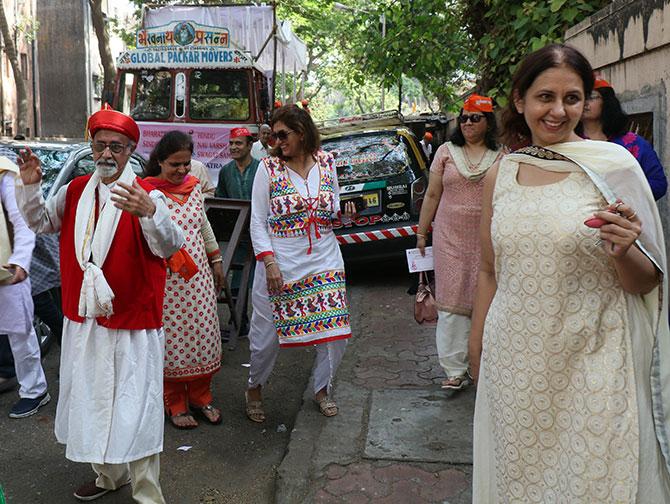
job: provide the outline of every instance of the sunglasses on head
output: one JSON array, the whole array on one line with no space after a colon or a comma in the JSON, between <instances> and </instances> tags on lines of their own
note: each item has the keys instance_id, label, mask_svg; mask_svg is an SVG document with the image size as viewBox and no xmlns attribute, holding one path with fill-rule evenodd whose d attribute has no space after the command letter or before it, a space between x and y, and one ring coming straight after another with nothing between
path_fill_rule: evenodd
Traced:
<instances>
[{"instance_id":1,"label":"sunglasses on head","mask_svg":"<svg viewBox=\"0 0 670 504\"><path fill-rule=\"evenodd\" d=\"M271 132L270 137L273 141L282 141L282 142L287 140L290 133L294 133L293 132L292 130L280 130L276 132Z\"/></svg>"},{"instance_id":2,"label":"sunglasses on head","mask_svg":"<svg viewBox=\"0 0 670 504\"><path fill-rule=\"evenodd\" d=\"M473 123L479 123L482 119L484 117L483 115L475 114L463 114L459 116L458 117L458 121L460 124L464 124L469 120Z\"/></svg>"}]
</instances>

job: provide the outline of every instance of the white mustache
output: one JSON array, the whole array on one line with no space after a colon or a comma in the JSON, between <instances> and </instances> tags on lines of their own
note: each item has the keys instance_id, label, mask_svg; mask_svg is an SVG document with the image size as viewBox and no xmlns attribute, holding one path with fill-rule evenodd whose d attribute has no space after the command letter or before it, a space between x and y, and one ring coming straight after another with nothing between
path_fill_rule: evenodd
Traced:
<instances>
[{"instance_id":1,"label":"white mustache","mask_svg":"<svg viewBox=\"0 0 670 504\"><path fill-rule=\"evenodd\" d=\"M118 166L115 160L105 160L101 158L96 161L95 164L96 170L101 177L109 177L114 175L118 170Z\"/></svg>"}]
</instances>

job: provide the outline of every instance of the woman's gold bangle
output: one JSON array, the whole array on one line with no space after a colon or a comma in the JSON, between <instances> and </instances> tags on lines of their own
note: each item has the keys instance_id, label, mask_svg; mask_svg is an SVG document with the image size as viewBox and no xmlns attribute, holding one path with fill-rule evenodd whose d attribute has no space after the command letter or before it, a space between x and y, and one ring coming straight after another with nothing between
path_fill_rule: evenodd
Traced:
<instances>
[{"instance_id":1,"label":"woman's gold bangle","mask_svg":"<svg viewBox=\"0 0 670 504\"><path fill-rule=\"evenodd\" d=\"M418 233L419 232L415 233L416 235L417 236L425 239L427 237L426 234Z\"/></svg>"},{"instance_id":2,"label":"woman's gold bangle","mask_svg":"<svg viewBox=\"0 0 670 504\"><path fill-rule=\"evenodd\" d=\"M277 264L276 263L275 261L271 261L265 264L266 269L273 265Z\"/></svg>"},{"instance_id":3,"label":"woman's gold bangle","mask_svg":"<svg viewBox=\"0 0 670 504\"><path fill-rule=\"evenodd\" d=\"M209 261L211 265L222 262L223 260L221 256L219 256L214 258Z\"/></svg>"}]
</instances>

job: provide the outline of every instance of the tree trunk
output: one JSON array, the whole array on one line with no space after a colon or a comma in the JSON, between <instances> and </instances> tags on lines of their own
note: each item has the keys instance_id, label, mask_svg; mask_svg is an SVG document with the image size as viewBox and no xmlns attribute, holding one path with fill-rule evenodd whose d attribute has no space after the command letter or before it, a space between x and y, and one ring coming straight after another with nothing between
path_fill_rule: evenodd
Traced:
<instances>
[{"instance_id":1,"label":"tree trunk","mask_svg":"<svg viewBox=\"0 0 670 504\"><path fill-rule=\"evenodd\" d=\"M109 43L109 35L102 10L102 0L89 0L92 22L98 41L98 46L103 68L103 78L102 103L111 103L113 98L116 70Z\"/></svg>"},{"instance_id":2,"label":"tree trunk","mask_svg":"<svg viewBox=\"0 0 670 504\"><path fill-rule=\"evenodd\" d=\"M28 99L26 85L20 67L16 48L7 20L3 2L0 0L0 31L4 44L4 49L10 62L12 69L16 86L18 111L17 109L17 132L14 133L26 135L27 131Z\"/></svg>"}]
</instances>

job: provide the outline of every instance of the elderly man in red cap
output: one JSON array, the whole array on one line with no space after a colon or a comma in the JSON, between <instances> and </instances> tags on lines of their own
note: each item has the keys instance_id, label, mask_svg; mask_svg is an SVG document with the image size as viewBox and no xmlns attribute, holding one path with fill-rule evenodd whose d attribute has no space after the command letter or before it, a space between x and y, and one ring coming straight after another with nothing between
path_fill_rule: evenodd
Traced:
<instances>
[{"instance_id":1,"label":"elderly man in red cap","mask_svg":"<svg viewBox=\"0 0 670 504\"><path fill-rule=\"evenodd\" d=\"M73 496L83 501L93 500L130 482L134 501L146 504L164 503L159 481L159 457L163 441L163 357L162 304L166 273L164 260L184 246L182 230L172 222L163 195L136 177L128 161L139 140L139 129L133 118L107 108L91 115L88 126L96 169L92 174L75 178L45 203L40 186L42 175L39 158L28 149L22 151L19 159L20 177L16 185L17 201L30 227L37 233L60 233L60 255L64 320L61 356L60 387L55 424L56 439L66 445L66 457L74 462L91 462L98 478L79 488Z\"/></svg>"}]
</instances>

